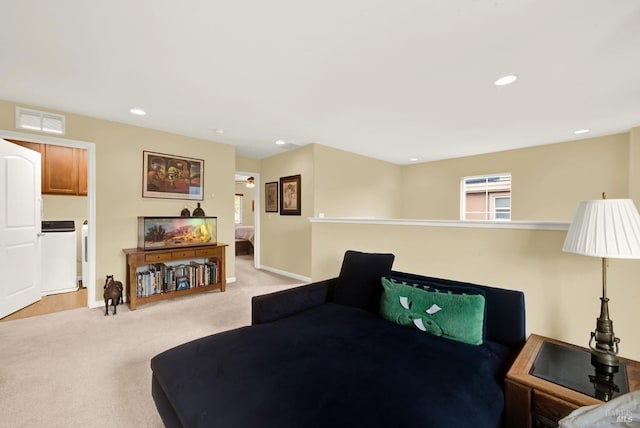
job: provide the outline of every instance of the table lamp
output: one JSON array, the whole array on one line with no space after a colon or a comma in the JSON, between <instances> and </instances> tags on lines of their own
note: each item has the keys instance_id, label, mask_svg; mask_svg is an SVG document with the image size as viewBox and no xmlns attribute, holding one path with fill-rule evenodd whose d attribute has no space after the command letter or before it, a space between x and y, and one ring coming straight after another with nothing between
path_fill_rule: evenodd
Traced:
<instances>
[{"instance_id":1,"label":"table lamp","mask_svg":"<svg viewBox=\"0 0 640 428\"><path fill-rule=\"evenodd\" d=\"M613 329L613 323L609 316L606 273L607 269L607 258L620 258L633 259L640 258L640 215L631 199L607 199L603 192L603 199L595 200L581 201L568 231L563 248L565 252L602 258L602 291L600 315L597 319L595 331L591 332L589 344L591 352L591 361L594 366L611 373L617 372L619 367L618 351L620 339L615 336Z\"/></svg>"}]
</instances>

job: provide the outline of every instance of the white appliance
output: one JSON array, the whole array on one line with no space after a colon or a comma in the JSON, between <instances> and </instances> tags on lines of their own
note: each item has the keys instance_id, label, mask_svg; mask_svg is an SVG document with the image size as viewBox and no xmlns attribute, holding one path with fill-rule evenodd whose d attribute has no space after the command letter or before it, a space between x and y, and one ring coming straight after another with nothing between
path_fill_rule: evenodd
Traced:
<instances>
[{"instance_id":1,"label":"white appliance","mask_svg":"<svg viewBox=\"0 0 640 428\"><path fill-rule=\"evenodd\" d=\"M42 272L41 287L43 295L57 294L77 290L77 240L74 220L42 220L42 237L41 241L42 259Z\"/></svg>"},{"instance_id":2,"label":"white appliance","mask_svg":"<svg viewBox=\"0 0 640 428\"><path fill-rule=\"evenodd\" d=\"M89 272L88 255L88 225L85 221L81 228L81 239L82 259L81 263L82 271L82 286L86 288L89 282L88 276Z\"/></svg>"}]
</instances>

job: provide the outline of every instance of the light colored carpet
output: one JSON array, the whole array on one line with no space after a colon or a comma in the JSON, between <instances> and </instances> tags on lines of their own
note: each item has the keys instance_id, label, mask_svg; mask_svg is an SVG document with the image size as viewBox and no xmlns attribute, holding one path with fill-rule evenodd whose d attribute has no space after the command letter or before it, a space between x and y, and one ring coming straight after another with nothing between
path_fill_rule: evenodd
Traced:
<instances>
[{"instance_id":1,"label":"light colored carpet","mask_svg":"<svg viewBox=\"0 0 640 428\"><path fill-rule=\"evenodd\" d=\"M150 359L162 351L190 340L218 332L250 324L250 297L300 285L298 281L263 271L253 270L251 256L236 257L236 282L227 284L227 292L214 291L142 305L135 311L129 311L126 305L118 305L118 315L105 317L102 309L78 309L0 323L0 427L163 427L151 396L151 380Z\"/></svg>"}]
</instances>

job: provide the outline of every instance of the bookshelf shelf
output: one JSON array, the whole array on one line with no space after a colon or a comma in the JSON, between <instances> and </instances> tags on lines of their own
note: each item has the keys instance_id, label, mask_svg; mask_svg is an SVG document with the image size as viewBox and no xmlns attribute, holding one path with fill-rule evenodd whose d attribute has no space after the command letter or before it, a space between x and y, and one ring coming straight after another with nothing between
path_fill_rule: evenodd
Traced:
<instances>
[{"instance_id":1,"label":"bookshelf shelf","mask_svg":"<svg viewBox=\"0 0 640 428\"><path fill-rule=\"evenodd\" d=\"M225 256L227 244L218 243L214 245L190 248L155 250L145 250L138 248L123 249L127 262L125 291L130 310L136 310L137 305L191 294L219 289L223 293L226 289ZM209 285L197 286L182 290L160 292L142 296L137 291L139 268L167 262L178 262L191 259L198 259L203 260L207 263L217 263L216 282Z\"/></svg>"}]
</instances>

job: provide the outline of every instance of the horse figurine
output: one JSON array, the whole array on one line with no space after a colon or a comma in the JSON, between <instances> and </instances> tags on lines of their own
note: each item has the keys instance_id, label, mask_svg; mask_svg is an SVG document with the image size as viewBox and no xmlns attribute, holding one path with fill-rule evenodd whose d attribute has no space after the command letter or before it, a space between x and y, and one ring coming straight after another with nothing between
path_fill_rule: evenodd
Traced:
<instances>
[{"instance_id":1,"label":"horse figurine","mask_svg":"<svg viewBox=\"0 0 640 428\"><path fill-rule=\"evenodd\" d=\"M110 298L112 303L113 309L113 315L117 315L116 307L120 302L122 298L123 284L119 281L114 281L113 275L107 275L104 287L105 312L105 316L108 316L108 302Z\"/></svg>"}]
</instances>

